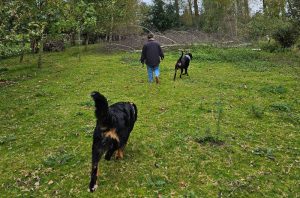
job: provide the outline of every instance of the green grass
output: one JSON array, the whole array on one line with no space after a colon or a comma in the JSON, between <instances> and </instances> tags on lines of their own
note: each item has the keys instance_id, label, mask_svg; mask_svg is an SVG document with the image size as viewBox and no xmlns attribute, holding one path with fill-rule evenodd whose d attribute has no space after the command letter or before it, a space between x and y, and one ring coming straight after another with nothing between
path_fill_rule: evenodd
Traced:
<instances>
[{"instance_id":1,"label":"green grass","mask_svg":"<svg viewBox=\"0 0 300 198\"><path fill-rule=\"evenodd\" d=\"M146 68L142 68L138 61L140 54L128 53L109 53L98 46L90 46L89 50L83 53L79 62L76 48L71 48L63 53L49 53L44 56L42 69L36 69L37 56L27 55L23 64L18 64L18 57L0 61L0 191L1 197L54 197L179 197L300 197L300 179L300 103L299 68L300 56L292 52L277 53L257 52L247 48L223 49L208 47L191 48L194 57L189 70L190 75L173 81L174 65L180 54L176 51L165 51L165 59L161 65L161 82L159 86L147 83ZM139 111L138 120L132 133L123 160L100 161L100 169L99 187L93 195L87 191L90 171L92 134L95 123L93 103L90 97L90 92L95 90L100 91L108 98L110 104L120 101L132 101L136 103Z\"/></svg>"}]
</instances>

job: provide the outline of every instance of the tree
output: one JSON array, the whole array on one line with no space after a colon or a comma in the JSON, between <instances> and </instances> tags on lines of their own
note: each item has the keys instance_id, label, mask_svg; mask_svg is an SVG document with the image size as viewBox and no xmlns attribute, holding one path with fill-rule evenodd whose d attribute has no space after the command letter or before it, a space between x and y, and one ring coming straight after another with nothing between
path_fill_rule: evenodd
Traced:
<instances>
[{"instance_id":1,"label":"tree","mask_svg":"<svg viewBox=\"0 0 300 198\"><path fill-rule=\"evenodd\" d=\"M164 31L166 28L164 21L165 23L165 12L163 6L164 8L165 3L161 0L154 0L154 4L151 8L150 12L149 21L152 25L153 27L159 29L157 30Z\"/></svg>"},{"instance_id":2,"label":"tree","mask_svg":"<svg viewBox=\"0 0 300 198\"><path fill-rule=\"evenodd\" d=\"M63 2L59 0L53 0L49 1L43 0L36 0L38 1L31 0L30 5L32 14L31 17L31 21L29 24L29 33L34 51L38 53L38 67L40 68L42 65L42 58L44 42L46 41L48 37L52 37L60 33L60 20L62 20L62 11L61 9Z\"/></svg>"},{"instance_id":3,"label":"tree","mask_svg":"<svg viewBox=\"0 0 300 198\"><path fill-rule=\"evenodd\" d=\"M194 0L194 7L195 17L198 18L199 16L199 10L198 1L196 0Z\"/></svg>"},{"instance_id":4,"label":"tree","mask_svg":"<svg viewBox=\"0 0 300 198\"><path fill-rule=\"evenodd\" d=\"M167 4L165 7L165 18L167 26L167 27L165 28L170 29L174 27L178 27L180 25L179 23L179 19L177 18L177 14L176 14L174 6L171 4Z\"/></svg>"},{"instance_id":5,"label":"tree","mask_svg":"<svg viewBox=\"0 0 300 198\"><path fill-rule=\"evenodd\" d=\"M174 6L177 18L178 20L180 15L179 12L179 0L175 0L174 2Z\"/></svg>"},{"instance_id":6,"label":"tree","mask_svg":"<svg viewBox=\"0 0 300 198\"><path fill-rule=\"evenodd\" d=\"M85 36L85 49L87 49L87 47L89 40L90 32L95 32L97 21L96 12L94 8L94 4L92 3L86 3L82 1L81 1L79 5L78 9L82 15L79 18L81 19L79 23L80 32L84 34Z\"/></svg>"},{"instance_id":7,"label":"tree","mask_svg":"<svg viewBox=\"0 0 300 198\"><path fill-rule=\"evenodd\" d=\"M26 33L28 32L27 27L29 11L27 4L17 0L15 1L10 1L5 3L1 0L0 15L0 57L3 57L15 55L21 55L20 62L22 62L25 49Z\"/></svg>"},{"instance_id":8,"label":"tree","mask_svg":"<svg viewBox=\"0 0 300 198\"><path fill-rule=\"evenodd\" d=\"M286 0L262 0L263 6L263 12L265 16L270 17L284 17L285 15L285 10Z\"/></svg>"},{"instance_id":9,"label":"tree","mask_svg":"<svg viewBox=\"0 0 300 198\"><path fill-rule=\"evenodd\" d=\"M248 0L234 0L234 28L235 36L239 36L239 33L245 28L246 24L248 24L250 20L249 5L249 4Z\"/></svg>"},{"instance_id":10,"label":"tree","mask_svg":"<svg viewBox=\"0 0 300 198\"><path fill-rule=\"evenodd\" d=\"M193 17L188 7L189 6L186 6L181 17L181 24L182 24L187 27L192 27L193 25L193 21L192 17Z\"/></svg>"},{"instance_id":11,"label":"tree","mask_svg":"<svg viewBox=\"0 0 300 198\"><path fill-rule=\"evenodd\" d=\"M233 2L230 0L203 0L203 8L204 12L202 15L202 19L201 21L202 27L205 31L210 32L227 31L227 26L231 26L233 22L232 17L234 10Z\"/></svg>"},{"instance_id":12,"label":"tree","mask_svg":"<svg viewBox=\"0 0 300 198\"><path fill-rule=\"evenodd\" d=\"M163 2L165 1L159 0L154 0L153 5L150 6L150 10L147 18L146 23L150 25L150 27L156 29L154 30L164 31L170 29L174 27L178 27L180 25L179 20L177 16L175 5L171 3L167 4Z\"/></svg>"},{"instance_id":13,"label":"tree","mask_svg":"<svg viewBox=\"0 0 300 198\"><path fill-rule=\"evenodd\" d=\"M69 0L67 3L63 4L62 15L62 19L60 22L61 33L68 35L70 38L70 42L71 46L75 46L76 42L76 35L78 35L78 29L79 27L77 17L78 19L78 14L76 11L76 6L78 6L78 1L74 0Z\"/></svg>"},{"instance_id":14,"label":"tree","mask_svg":"<svg viewBox=\"0 0 300 198\"><path fill-rule=\"evenodd\" d=\"M297 29L300 29L300 2L297 0L287 0L287 3L288 13L287 13L291 20L294 22Z\"/></svg>"},{"instance_id":15,"label":"tree","mask_svg":"<svg viewBox=\"0 0 300 198\"><path fill-rule=\"evenodd\" d=\"M288 23L285 23L284 26L278 27L278 28L272 35L273 38L284 48L288 48L294 45L295 44L297 39L299 35L297 31L292 24Z\"/></svg>"},{"instance_id":16,"label":"tree","mask_svg":"<svg viewBox=\"0 0 300 198\"><path fill-rule=\"evenodd\" d=\"M192 2L191 1L193 0L187 0L188 2L188 10L190 14L192 22L192 24L195 24L193 15L192 6Z\"/></svg>"},{"instance_id":17,"label":"tree","mask_svg":"<svg viewBox=\"0 0 300 198\"><path fill-rule=\"evenodd\" d=\"M243 11L244 18L249 19L250 15L249 4L248 0L244 0L243 3L244 9L244 13Z\"/></svg>"}]
</instances>

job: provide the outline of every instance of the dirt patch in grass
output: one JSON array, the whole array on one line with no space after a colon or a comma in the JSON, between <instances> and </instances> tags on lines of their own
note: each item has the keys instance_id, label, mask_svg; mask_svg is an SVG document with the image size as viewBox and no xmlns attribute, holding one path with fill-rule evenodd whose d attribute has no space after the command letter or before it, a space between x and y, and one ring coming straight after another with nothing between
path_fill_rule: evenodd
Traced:
<instances>
[{"instance_id":1,"label":"dirt patch in grass","mask_svg":"<svg viewBox=\"0 0 300 198\"><path fill-rule=\"evenodd\" d=\"M204 145L209 144L213 146L221 146L225 144L225 142L217 137L209 136L204 136L206 137L196 139L195 141L201 145Z\"/></svg>"},{"instance_id":2,"label":"dirt patch in grass","mask_svg":"<svg viewBox=\"0 0 300 198\"><path fill-rule=\"evenodd\" d=\"M15 82L3 79L0 79L0 87L3 86L8 85L16 83Z\"/></svg>"}]
</instances>

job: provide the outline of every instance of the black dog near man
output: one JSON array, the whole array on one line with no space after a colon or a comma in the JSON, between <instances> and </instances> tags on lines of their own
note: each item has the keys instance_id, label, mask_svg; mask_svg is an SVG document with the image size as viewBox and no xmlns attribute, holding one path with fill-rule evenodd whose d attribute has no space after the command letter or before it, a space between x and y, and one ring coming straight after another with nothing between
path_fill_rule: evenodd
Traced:
<instances>
[{"instance_id":1,"label":"black dog near man","mask_svg":"<svg viewBox=\"0 0 300 198\"><path fill-rule=\"evenodd\" d=\"M180 77L181 79L181 76L186 74L188 77L188 69L190 62L191 61L193 57L191 53L186 53L183 57L184 52L182 50L182 53L180 57L177 61L175 65L175 72L173 81L174 80L175 82L177 70L180 69L181 69ZM183 73L183 70L185 70L185 73Z\"/></svg>"}]
</instances>

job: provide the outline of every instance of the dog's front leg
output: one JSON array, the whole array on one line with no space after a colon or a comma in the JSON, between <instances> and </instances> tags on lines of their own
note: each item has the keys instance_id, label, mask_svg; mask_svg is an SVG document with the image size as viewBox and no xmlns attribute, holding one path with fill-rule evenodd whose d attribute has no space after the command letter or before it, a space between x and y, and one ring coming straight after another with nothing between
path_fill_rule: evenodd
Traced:
<instances>
[{"instance_id":1,"label":"dog's front leg","mask_svg":"<svg viewBox=\"0 0 300 198\"><path fill-rule=\"evenodd\" d=\"M183 68L181 68L180 79L181 77L183 72Z\"/></svg>"},{"instance_id":2,"label":"dog's front leg","mask_svg":"<svg viewBox=\"0 0 300 198\"><path fill-rule=\"evenodd\" d=\"M89 188L90 192L94 192L96 190L97 186L96 183L97 185L98 169L98 164L102 155L103 155L104 151L101 150L99 146L99 144L94 141L93 143L92 150L92 163L91 178Z\"/></svg>"},{"instance_id":3,"label":"dog's front leg","mask_svg":"<svg viewBox=\"0 0 300 198\"><path fill-rule=\"evenodd\" d=\"M185 73L188 77L189 76L187 72L187 68L185 68Z\"/></svg>"}]
</instances>

